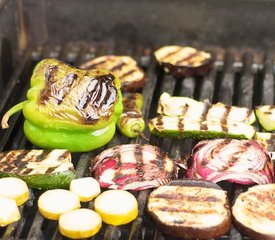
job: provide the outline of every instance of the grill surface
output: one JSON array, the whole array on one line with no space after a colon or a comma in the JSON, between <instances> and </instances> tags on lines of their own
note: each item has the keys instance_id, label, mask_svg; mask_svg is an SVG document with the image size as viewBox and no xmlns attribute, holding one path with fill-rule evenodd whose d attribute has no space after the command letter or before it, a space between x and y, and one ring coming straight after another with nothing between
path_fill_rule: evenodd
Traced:
<instances>
[{"instance_id":1,"label":"grill surface","mask_svg":"<svg viewBox=\"0 0 275 240\"><path fill-rule=\"evenodd\" d=\"M163 73L152 56L152 52L159 46L151 49L135 46L128 48L108 42L99 44L70 43L63 46L48 46L27 50L13 72L11 79L3 84L4 90L0 102L0 117L4 114L7 109L25 98L26 92L29 87L29 80L34 66L41 59L48 57L58 58L76 66L91 58L105 54L121 54L133 56L147 73L148 81L143 91L145 105L143 111L146 120L156 115L157 102L161 93L165 91L171 94L191 97L199 100L208 99L212 102L220 101L227 104L251 107L261 104L274 104L274 80L273 49L265 53L248 50L224 49L203 47L204 50L209 50L213 55L215 59L214 67L210 74L204 77L196 78L175 79ZM42 191L31 190L31 199L21 208L22 218L19 222L12 224L5 228L0 228L0 239L64 239L57 229L57 222L45 220L37 210L37 200ZM139 216L133 223L120 227L115 227L104 225L99 233L92 239L152 239L161 240L166 239L170 240L175 239L164 235L156 229L153 223L146 213L146 201L150 190L132 193L137 197L139 204ZM73 162L76 166L77 177L88 176L89 159L104 149L115 145L129 143L148 143L159 146L169 153L171 157L177 158L189 154L195 142L191 140L180 140L163 139L150 136L147 128L144 135L149 139L139 138L131 141L118 132L111 142L103 148L91 152L73 154ZM35 147L26 140L22 131L23 119L22 114L18 114L10 119L10 128L6 130L0 130L0 151L16 149L30 149ZM243 189L238 185L222 183L221 185L227 190L231 202ZM218 239L231 239L237 240L249 238L241 236L233 227L228 236L224 236ZM92 201L88 206L93 207ZM259 126L255 126L260 130Z\"/></svg>"}]
</instances>

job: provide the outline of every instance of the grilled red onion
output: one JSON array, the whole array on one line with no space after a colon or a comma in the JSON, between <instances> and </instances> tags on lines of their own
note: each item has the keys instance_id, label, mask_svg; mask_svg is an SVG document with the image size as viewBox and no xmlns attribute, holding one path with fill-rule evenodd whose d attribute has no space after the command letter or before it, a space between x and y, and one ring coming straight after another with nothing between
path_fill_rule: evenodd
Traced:
<instances>
[{"instance_id":1,"label":"grilled red onion","mask_svg":"<svg viewBox=\"0 0 275 240\"><path fill-rule=\"evenodd\" d=\"M124 144L126 145L121 145L110 148L102 152L91 161L92 166L92 171L99 182L101 187L114 189L135 190L141 190L160 186L170 182L175 176L175 165L173 160L169 158L165 152L158 147L146 144L142 145L138 144Z\"/></svg>"},{"instance_id":2,"label":"grilled red onion","mask_svg":"<svg viewBox=\"0 0 275 240\"><path fill-rule=\"evenodd\" d=\"M242 184L251 184L255 183L260 184L272 183L274 179L274 168L272 160L264 148L259 143L254 140L219 139L208 141L201 141L193 148L191 159L191 165L187 171L187 177L192 178L208 180L216 183L224 180Z\"/></svg>"}]
</instances>

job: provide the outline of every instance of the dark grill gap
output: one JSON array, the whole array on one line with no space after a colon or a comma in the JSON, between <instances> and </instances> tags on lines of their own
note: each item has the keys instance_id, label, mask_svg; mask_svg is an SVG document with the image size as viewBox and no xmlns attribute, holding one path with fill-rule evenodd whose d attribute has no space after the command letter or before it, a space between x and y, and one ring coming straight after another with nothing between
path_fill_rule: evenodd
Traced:
<instances>
[{"instance_id":1,"label":"dark grill gap","mask_svg":"<svg viewBox=\"0 0 275 240\"><path fill-rule=\"evenodd\" d=\"M249 107L253 107L258 104L266 103L270 104L274 102L273 51L265 53L248 50L242 51L211 48L204 48L213 54L215 60L214 67L210 74L204 77L196 78L175 79L165 74L157 65L152 55L153 50L135 46L125 49L114 44L106 43L97 44L93 43L89 44L78 43L62 46L47 46L28 51L23 55L19 64L15 69L9 82L5 85L2 97L0 101L0 112L2 116L7 109L25 98L26 92L29 87L29 80L33 68L39 60L48 57L57 58L77 66L81 63L95 56L106 54L123 54L133 56L146 71L148 78L147 84L143 90L145 106L143 112L146 119L154 117L156 113L157 102L161 93L165 91L171 94L192 97L201 100L208 98L212 102L220 102ZM37 200L42 191L31 190L31 199L25 206L21 208L22 218L19 222L12 224L5 228L0 228L0 239L64 239L57 230L57 222L43 219L37 210ZM139 203L139 216L133 223L119 227L103 225L101 232L91 239L133 239L175 240L169 236L165 236L155 228L154 224L146 213L146 202L150 189L134 194L137 198ZM25 138L22 130L23 120L22 114L18 114L10 119L10 128L6 130L0 130L0 150L23 149L35 148ZM187 139L182 141L169 139L162 139L150 135L147 128L145 134L151 143L159 146L169 153L171 157L177 158L190 153L195 141ZM127 138L118 133L106 147L87 153L73 154L73 161L76 167L77 175L79 177L88 175L89 159L99 153L105 148L120 144L129 143ZM228 190L231 201L244 189L238 185L222 183L221 185ZM236 240L247 239L243 237L232 227L231 233L218 239ZM129 142L148 143L146 139L140 138ZM92 207L92 202L88 207Z\"/></svg>"}]
</instances>

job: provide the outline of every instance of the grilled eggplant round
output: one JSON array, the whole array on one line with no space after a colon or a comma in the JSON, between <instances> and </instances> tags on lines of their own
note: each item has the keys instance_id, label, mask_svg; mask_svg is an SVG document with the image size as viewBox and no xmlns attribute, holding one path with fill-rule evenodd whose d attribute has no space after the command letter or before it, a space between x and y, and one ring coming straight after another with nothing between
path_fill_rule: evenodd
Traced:
<instances>
[{"instance_id":1,"label":"grilled eggplant round","mask_svg":"<svg viewBox=\"0 0 275 240\"><path fill-rule=\"evenodd\" d=\"M185 239L205 239L216 238L225 234L230 230L231 224L231 215L226 191L222 190L218 185L211 182L199 180L177 180L172 182L168 185L160 186L150 194L148 201L147 210L161 231L169 235Z\"/></svg>"},{"instance_id":2,"label":"grilled eggplant round","mask_svg":"<svg viewBox=\"0 0 275 240\"><path fill-rule=\"evenodd\" d=\"M196 49L191 47L173 46L165 46L155 51L155 56L160 65L164 68L164 71L176 77L181 77L202 76L208 74L212 68L213 63L211 54L206 52L200 51Z\"/></svg>"},{"instance_id":3,"label":"grilled eggplant round","mask_svg":"<svg viewBox=\"0 0 275 240\"><path fill-rule=\"evenodd\" d=\"M256 240L260 239L263 240L275 240L275 183L272 184L266 184L254 186L250 188L245 192L240 194L236 199L234 204L232 208L233 221L236 226L240 231L242 233Z\"/></svg>"}]
</instances>

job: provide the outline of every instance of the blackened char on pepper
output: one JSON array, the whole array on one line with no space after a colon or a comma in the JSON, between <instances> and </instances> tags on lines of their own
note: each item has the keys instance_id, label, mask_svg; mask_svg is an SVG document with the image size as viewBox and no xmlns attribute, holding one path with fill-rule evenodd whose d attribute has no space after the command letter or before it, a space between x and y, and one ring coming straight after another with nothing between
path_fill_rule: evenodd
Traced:
<instances>
[{"instance_id":1,"label":"blackened char on pepper","mask_svg":"<svg viewBox=\"0 0 275 240\"><path fill-rule=\"evenodd\" d=\"M59 116L63 118L65 117L73 118L73 115L62 112L63 106L71 107L79 116L80 114L82 123L89 123L94 124L102 117L110 117L113 113L113 106L117 99L118 93L114 81L115 77L111 74L105 74L99 70L93 70L93 75L90 74L91 70L87 71L84 71L84 74L77 71L73 72L65 71L63 66L51 65L46 68L44 76L45 78L45 88L41 90L40 99L40 103L45 106L49 105L60 108L60 110L53 113L55 117Z\"/></svg>"}]
</instances>

